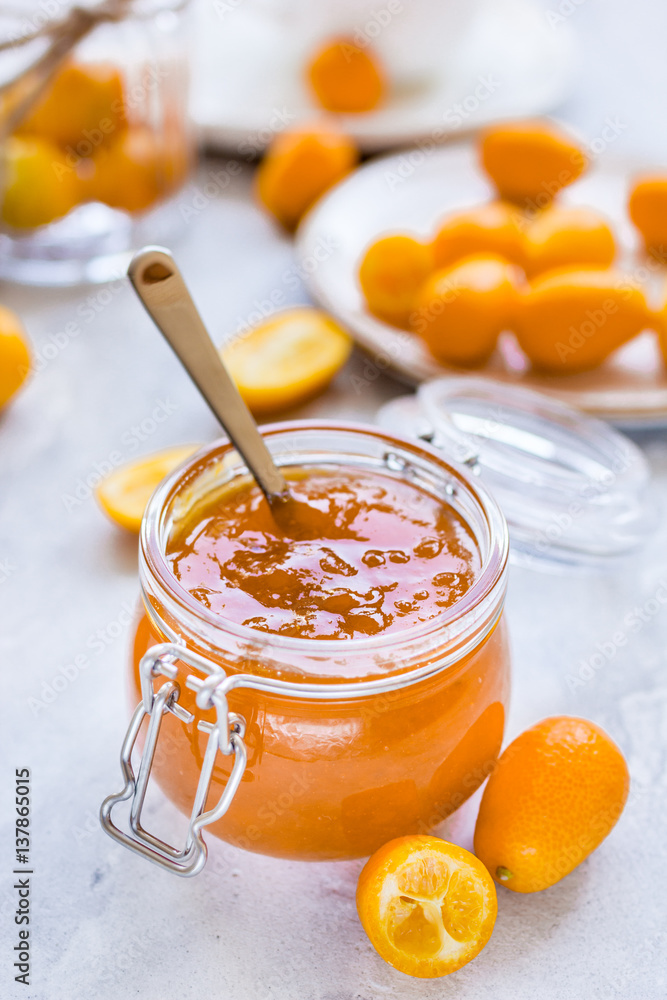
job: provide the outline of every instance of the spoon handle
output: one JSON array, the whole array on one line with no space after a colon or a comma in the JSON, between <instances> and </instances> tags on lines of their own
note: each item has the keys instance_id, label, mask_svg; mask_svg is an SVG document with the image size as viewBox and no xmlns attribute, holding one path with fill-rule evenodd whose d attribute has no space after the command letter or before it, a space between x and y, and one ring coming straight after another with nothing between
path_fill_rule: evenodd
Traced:
<instances>
[{"instance_id":1,"label":"spoon handle","mask_svg":"<svg viewBox=\"0 0 667 1000\"><path fill-rule=\"evenodd\" d=\"M148 247L139 251L130 262L128 273L131 283L149 314L180 360L221 424L270 503L284 496L288 490L287 482L275 464L248 408L211 340L179 270L171 254L160 247Z\"/></svg>"}]
</instances>

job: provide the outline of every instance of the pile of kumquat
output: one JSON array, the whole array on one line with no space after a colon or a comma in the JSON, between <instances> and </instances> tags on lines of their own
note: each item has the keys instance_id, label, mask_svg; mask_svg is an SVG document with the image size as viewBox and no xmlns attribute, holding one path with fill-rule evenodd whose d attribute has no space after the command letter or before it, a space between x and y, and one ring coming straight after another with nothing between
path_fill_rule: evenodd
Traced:
<instances>
[{"instance_id":1,"label":"pile of kumquat","mask_svg":"<svg viewBox=\"0 0 667 1000\"><path fill-rule=\"evenodd\" d=\"M413 332L422 338L433 356L443 364L467 369L487 364L503 331L512 331L534 370L548 374L571 374L597 368L610 354L647 328L655 331L667 360L665 308L651 309L639 281L614 267L618 243L607 219L592 208L561 205L558 194L584 174L590 164L584 150L560 128L546 120L504 124L487 129L479 141L479 164L496 191L497 199L445 217L430 243L407 233L387 234L368 247L360 263L358 277L368 311L385 322ZM628 210L649 255L667 261L667 174L637 179L630 193Z\"/></svg>"},{"instance_id":2,"label":"pile of kumquat","mask_svg":"<svg viewBox=\"0 0 667 1000\"><path fill-rule=\"evenodd\" d=\"M2 190L0 194L0 215L6 224L17 229L30 229L54 222L79 204L95 201L132 213L143 212L173 192L183 181L189 169L188 154L182 124L176 115L166 118L159 132L135 119L121 72L111 63L78 63L70 60L58 72L46 92L4 145L2 152Z\"/></svg>"}]
</instances>

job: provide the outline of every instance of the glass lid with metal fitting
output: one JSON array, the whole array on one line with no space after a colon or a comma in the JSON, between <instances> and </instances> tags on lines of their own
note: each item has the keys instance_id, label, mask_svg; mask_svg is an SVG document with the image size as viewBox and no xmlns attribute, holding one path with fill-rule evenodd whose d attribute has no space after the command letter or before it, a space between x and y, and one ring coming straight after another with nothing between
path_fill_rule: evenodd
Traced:
<instances>
[{"instance_id":1,"label":"glass lid with metal fitting","mask_svg":"<svg viewBox=\"0 0 667 1000\"><path fill-rule=\"evenodd\" d=\"M501 506L509 525L513 561L545 568L596 568L627 555L643 545L655 528L656 516L649 494L650 473L643 454L627 437L609 426L541 393L476 377L443 377L422 384L416 394L395 399L381 408L377 421L385 430L428 440L454 463L462 464L479 477Z\"/></svg>"}]
</instances>

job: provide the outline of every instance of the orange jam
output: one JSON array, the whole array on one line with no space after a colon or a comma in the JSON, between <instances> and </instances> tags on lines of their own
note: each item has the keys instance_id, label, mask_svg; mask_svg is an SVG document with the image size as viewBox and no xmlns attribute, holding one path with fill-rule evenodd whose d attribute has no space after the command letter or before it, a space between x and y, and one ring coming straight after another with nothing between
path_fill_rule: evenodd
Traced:
<instances>
[{"instance_id":1,"label":"orange jam","mask_svg":"<svg viewBox=\"0 0 667 1000\"><path fill-rule=\"evenodd\" d=\"M332 860L365 856L393 837L432 829L474 792L491 770L501 746L509 686L509 653L501 614L506 580L507 531L497 507L463 474L422 443L396 442L374 428L292 423L265 429L266 439L296 458L287 472L292 500L273 514L228 443L216 443L162 485L148 507L142 535L142 582L146 612L135 635L132 698L140 701L139 663L150 646L175 639L231 674L269 679L275 690L236 686L228 693L229 710L243 716L248 765L226 814L204 830L237 846L269 855L305 860ZM195 716L190 723L165 712L151 775L183 812L190 813L209 735L197 725L215 720L214 711L200 709L186 680L199 668L178 662L179 705ZM216 806L231 772L233 757L217 755L206 808ZM416 465L392 466L386 459L398 447ZM307 691L326 686L326 698Z\"/></svg>"},{"instance_id":2,"label":"orange jam","mask_svg":"<svg viewBox=\"0 0 667 1000\"><path fill-rule=\"evenodd\" d=\"M258 487L245 485L194 511L186 524L169 543L167 551L176 580L209 610L250 628L281 635L318 639L355 639L404 629L433 618L468 591L480 567L480 556L469 526L451 507L409 483L382 474L343 469L336 471L313 471L289 482L295 513L288 524L278 511L275 518Z\"/></svg>"}]
</instances>

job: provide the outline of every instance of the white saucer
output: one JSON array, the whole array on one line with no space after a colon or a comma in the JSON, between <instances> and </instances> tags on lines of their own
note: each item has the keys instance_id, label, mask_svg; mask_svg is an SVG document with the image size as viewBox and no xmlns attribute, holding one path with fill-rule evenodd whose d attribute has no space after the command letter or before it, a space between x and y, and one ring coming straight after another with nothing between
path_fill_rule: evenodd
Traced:
<instances>
[{"instance_id":1,"label":"white saucer","mask_svg":"<svg viewBox=\"0 0 667 1000\"><path fill-rule=\"evenodd\" d=\"M357 276L362 251L380 235L403 231L431 238L439 220L452 210L481 203L493 196L489 185L478 168L475 144L468 141L449 144L417 158L409 151L372 160L323 197L304 220L297 234L297 254L312 297L349 329L359 345L370 355L369 379L388 368L412 384L452 372L433 358L419 337L381 322L366 311ZM499 348L485 368L474 373L506 382L514 382L553 395L566 403L626 427L658 427L667 426L667 373L654 335L647 331L613 354L601 367L577 376L535 376L511 334L502 335ZM618 162L608 150L587 175L563 193L564 203L588 205L604 213L613 223L621 251L620 266L648 284L650 295L664 294L665 270L636 252L637 240L625 210L629 180L637 165Z\"/></svg>"},{"instance_id":2,"label":"white saucer","mask_svg":"<svg viewBox=\"0 0 667 1000\"><path fill-rule=\"evenodd\" d=\"M569 94L578 61L576 39L568 23L549 26L545 13L530 0L494 0L476 13L452 61L448 60L444 71L415 86L394 92L386 106L376 112L338 117L343 128L356 139L364 153L461 134L501 118L541 114L555 107ZM202 142L213 150L232 151L248 159L262 151L274 132L319 114L302 81L302 68L308 52L283 46L263 7L251 9L234 0L216 5L207 0L200 0L195 10L195 57L193 63L193 114Z\"/></svg>"}]
</instances>

